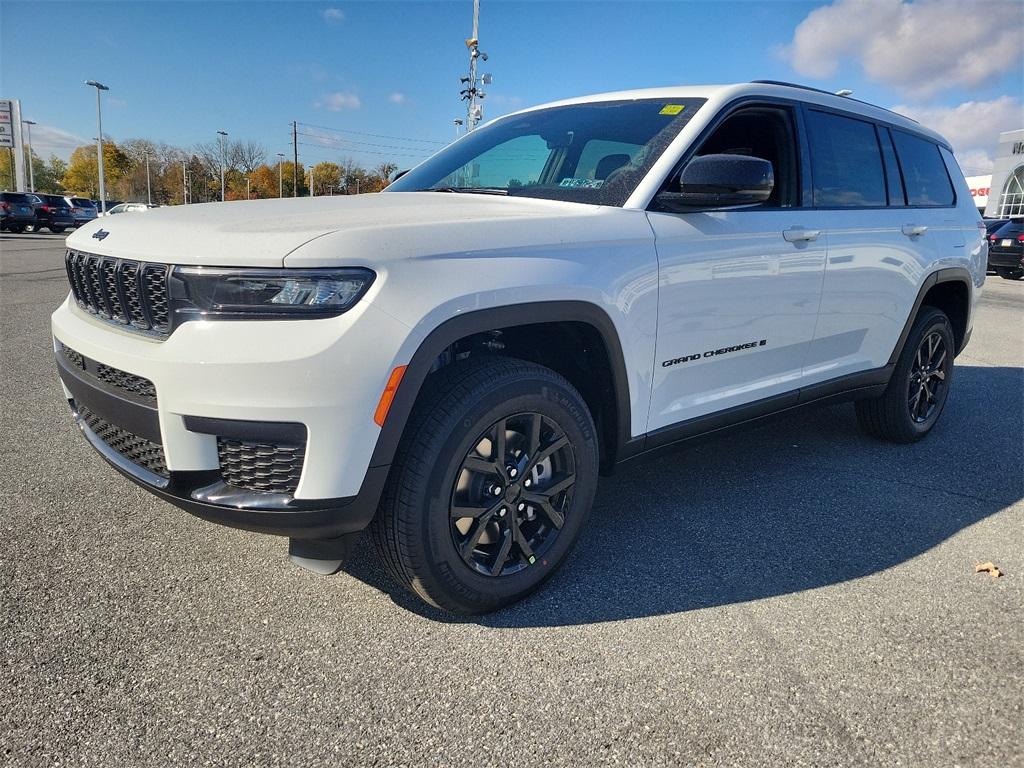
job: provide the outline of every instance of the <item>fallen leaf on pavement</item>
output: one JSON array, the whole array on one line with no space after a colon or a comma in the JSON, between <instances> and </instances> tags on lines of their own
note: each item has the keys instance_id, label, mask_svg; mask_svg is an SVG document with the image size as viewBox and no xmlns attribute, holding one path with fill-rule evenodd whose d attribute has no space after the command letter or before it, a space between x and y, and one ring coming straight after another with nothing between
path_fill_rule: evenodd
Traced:
<instances>
[{"instance_id":1,"label":"fallen leaf on pavement","mask_svg":"<svg viewBox=\"0 0 1024 768\"><path fill-rule=\"evenodd\" d=\"M987 562L985 563L975 564L975 573L988 572L993 578L997 578L1001 577L1002 573L998 567L993 562Z\"/></svg>"}]
</instances>

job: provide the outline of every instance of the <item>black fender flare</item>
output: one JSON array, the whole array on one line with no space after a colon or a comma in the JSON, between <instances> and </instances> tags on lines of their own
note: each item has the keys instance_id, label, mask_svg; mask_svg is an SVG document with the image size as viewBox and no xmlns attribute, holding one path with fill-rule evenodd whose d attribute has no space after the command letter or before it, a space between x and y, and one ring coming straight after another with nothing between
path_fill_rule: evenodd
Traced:
<instances>
[{"instance_id":1,"label":"black fender flare","mask_svg":"<svg viewBox=\"0 0 1024 768\"><path fill-rule=\"evenodd\" d=\"M968 314L970 310L970 304L974 285L971 274L965 267L950 267L937 270L927 276L920 287L911 312L909 314L904 327L889 359L887 365L892 367L898 361L928 291L937 284L947 282L961 282L966 286L968 294ZM958 355L966 345L970 335L969 329L965 329L964 337L954 353Z\"/></svg>"},{"instance_id":2,"label":"black fender flare","mask_svg":"<svg viewBox=\"0 0 1024 768\"><path fill-rule=\"evenodd\" d=\"M573 300L560 300L501 306L464 313L445 321L427 335L409 362L378 438L370 462L370 468L391 465L411 413L425 380L443 351L462 338L495 329L548 323L567 322L587 324L597 331L604 344L612 368L611 373L617 408L617 448L620 452L629 440L631 419L629 387L624 356L616 327L607 313L600 307L590 302Z\"/></svg>"}]
</instances>

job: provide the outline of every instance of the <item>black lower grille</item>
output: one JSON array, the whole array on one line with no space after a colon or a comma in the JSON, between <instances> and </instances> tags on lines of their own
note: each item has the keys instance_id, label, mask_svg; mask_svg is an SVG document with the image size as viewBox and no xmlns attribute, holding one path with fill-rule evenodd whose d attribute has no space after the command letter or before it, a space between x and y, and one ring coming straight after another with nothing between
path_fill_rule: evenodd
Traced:
<instances>
[{"instance_id":1,"label":"black lower grille","mask_svg":"<svg viewBox=\"0 0 1024 768\"><path fill-rule=\"evenodd\" d=\"M153 382L143 377L103 364L97 364L96 376L99 380L116 388L149 400L156 401L156 391Z\"/></svg>"},{"instance_id":2,"label":"black lower grille","mask_svg":"<svg viewBox=\"0 0 1024 768\"><path fill-rule=\"evenodd\" d=\"M111 387L135 396L140 399L155 402L157 398L155 386L151 380L87 358L73 349L63 344L59 344L59 352L70 364Z\"/></svg>"},{"instance_id":3,"label":"black lower grille","mask_svg":"<svg viewBox=\"0 0 1024 768\"><path fill-rule=\"evenodd\" d=\"M107 421L84 406L77 406L78 414L93 433L113 450L129 461L157 475L167 478L169 475L162 446L132 433Z\"/></svg>"},{"instance_id":4,"label":"black lower grille","mask_svg":"<svg viewBox=\"0 0 1024 768\"><path fill-rule=\"evenodd\" d=\"M294 494L301 475L305 453L305 445L278 443L263 443L218 437L218 452L222 475L225 482L234 487L257 492Z\"/></svg>"},{"instance_id":5,"label":"black lower grille","mask_svg":"<svg viewBox=\"0 0 1024 768\"><path fill-rule=\"evenodd\" d=\"M85 370L85 359L80 353L62 344L60 346L60 350L66 360L74 366L82 370Z\"/></svg>"}]
</instances>

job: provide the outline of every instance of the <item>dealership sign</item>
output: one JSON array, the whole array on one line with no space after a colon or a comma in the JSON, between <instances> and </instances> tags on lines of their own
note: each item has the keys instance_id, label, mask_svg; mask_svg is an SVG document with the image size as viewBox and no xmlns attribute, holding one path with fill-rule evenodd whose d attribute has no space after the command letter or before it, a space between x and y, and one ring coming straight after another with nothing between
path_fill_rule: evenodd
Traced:
<instances>
[{"instance_id":1,"label":"dealership sign","mask_svg":"<svg viewBox=\"0 0 1024 768\"><path fill-rule=\"evenodd\" d=\"M15 147L13 125L14 127L12 104L10 100L0 100L0 147Z\"/></svg>"},{"instance_id":2,"label":"dealership sign","mask_svg":"<svg viewBox=\"0 0 1024 768\"><path fill-rule=\"evenodd\" d=\"M992 175L983 175L979 176L972 176L966 178L975 207L982 208L986 206L991 184Z\"/></svg>"}]
</instances>

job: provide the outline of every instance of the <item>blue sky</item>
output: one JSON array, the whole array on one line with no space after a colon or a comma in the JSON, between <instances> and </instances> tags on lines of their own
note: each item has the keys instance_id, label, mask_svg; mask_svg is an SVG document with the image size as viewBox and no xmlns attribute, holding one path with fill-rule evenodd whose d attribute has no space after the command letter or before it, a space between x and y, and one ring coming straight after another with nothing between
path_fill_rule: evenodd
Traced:
<instances>
[{"instance_id":1,"label":"blue sky","mask_svg":"<svg viewBox=\"0 0 1024 768\"><path fill-rule=\"evenodd\" d=\"M472 2L140 2L28 3L5 0L0 5L0 86L4 98L22 98L24 116L40 124L33 132L39 152L67 156L77 140L95 136L94 94L82 81L95 78L111 87L104 101L104 129L114 140L141 137L185 147L215 138L217 129L262 143L270 153L290 151L290 121L410 139L448 141L454 133L452 119L464 113L457 80L468 64L463 40L470 32ZM985 165L999 130L1020 126L1022 81L1019 55L1024 39L1020 2L990 2L977 12L953 0L837 0L831 4L808 2L625 2L565 3L482 0L480 46L491 58L482 68L495 76L484 104L485 118L560 97L624 88L769 78L801 81L828 89L852 88L860 98L927 116L931 124L949 134L965 165ZM351 142L335 148L300 146L300 159L311 161L351 156L367 166L389 158L408 165L430 144L351 134ZM1002 63L976 64L992 41L1014 52ZM952 73L940 71L949 58L959 63Z\"/></svg>"}]
</instances>

